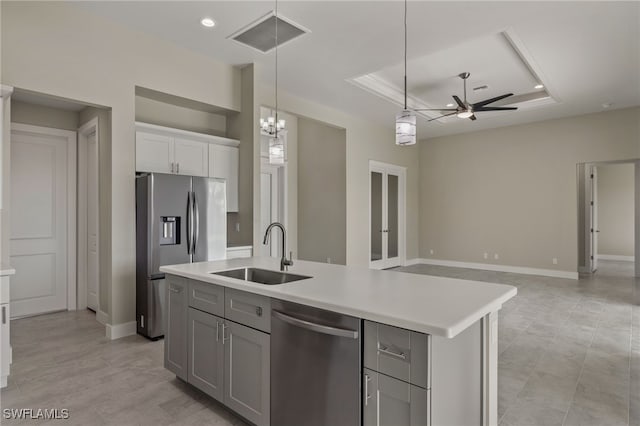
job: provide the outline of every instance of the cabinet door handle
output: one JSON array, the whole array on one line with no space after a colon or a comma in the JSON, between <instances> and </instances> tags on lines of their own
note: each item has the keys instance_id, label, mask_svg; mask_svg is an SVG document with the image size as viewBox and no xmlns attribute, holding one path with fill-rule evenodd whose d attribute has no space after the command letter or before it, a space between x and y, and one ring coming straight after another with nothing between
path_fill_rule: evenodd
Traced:
<instances>
[{"instance_id":1,"label":"cabinet door handle","mask_svg":"<svg viewBox=\"0 0 640 426\"><path fill-rule=\"evenodd\" d=\"M6 306L2 306L2 324L6 324Z\"/></svg>"},{"instance_id":2,"label":"cabinet door handle","mask_svg":"<svg viewBox=\"0 0 640 426\"><path fill-rule=\"evenodd\" d=\"M174 173L174 164L172 161L170 164L170 172L173 173Z\"/></svg>"},{"instance_id":3,"label":"cabinet door handle","mask_svg":"<svg viewBox=\"0 0 640 426\"><path fill-rule=\"evenodd\" d=\"M397 352L391 351L388 347L384 345L379 343L378 346L378 352L404 360L406 360L407 357L405 353L401 352Z\"/></svg>"},{"instance_id":4,"label":"cabinet door handle","mask_svg":"<svg viewBox=\"0 0 640 426\"><path fill-rule=\"evenodd\" d=\"M371 400L371 396L369 392L369 382L371 381L371 377L367 374L365 374L365 406L368 406L368 402L370 398Z\"/></svg>"},{"instance_id":5,"label":"cabinet door handle","mask_svg":"<svg viewBox=\"0 0 640 426\"><path fill-rule=\"evenodd\" d=\"M228 326L224 323L222 325L222 340L224 345L225 343L228 338L226 334L226 330Z\"/></svg>"},{"instance_id":6,"label":"cabinet door handle","mask_svg":"<svg viewBox=\"0 0 640 426\"><path fill-rule=\"evenodd\" d=\"M176 173L179 173L179 163L180 162L176 163Z\"/></svg>"},{"instance_id":7,"label":"cabinet door handle","mask_svg":"<svg viewBox=\"0 0 640 426\"><path fill-rule=\"evenodd\" d=\"M216 321L216 342L219 341L219 325L220 325L219 321Z\"/></svg>"},{"instance_id":8,"label":"cabinet door handle","mask_svg":"<svg viewBox=\"0 0 640 426\"><path fill-rule=\"evenodd\" d=\"M262 316L263 312L262 307L258 306L256 308L256 315L260 317Z\"/></svg>"}]
</instances>

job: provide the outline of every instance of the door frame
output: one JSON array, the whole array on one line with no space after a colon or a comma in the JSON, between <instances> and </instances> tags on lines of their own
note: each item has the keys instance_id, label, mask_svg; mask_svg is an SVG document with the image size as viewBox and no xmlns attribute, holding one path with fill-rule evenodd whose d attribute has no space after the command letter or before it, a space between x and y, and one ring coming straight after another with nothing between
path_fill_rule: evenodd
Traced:
<instances>
[{"instance_id":1,"label":"door frame","mask_svg":"<svg viewBox=\"0 0 640 426\"><path fill-rule=\"evenodd\" d=\"M634 205L635 249L634 254L635 276L640 278L640 159L629 159L627 160L620 160L578 163L576 167L577 171L577 190L578 194L577 198L578 202L577 209L578 238L577 245L578 258L579 260L581 251L584 258L584 263L578 262L578 272L587 274L592 273L593 269L591 259L591 208L590 204L592 194L591 190L592 180L590 176L592 168L599 166L621 164L634 164L635 171L634 176Z\"/></svg>"},{"instance_id":2,"label":"door frame","mask_svg":"<svg viewBox=\"0 0 640 426\"><path fill-rule=\"evenodd\" d=\"M67 310L76 310L77 304L77 277L76 273L77 233L77 212L76 208L77 200L77 135L75 131L64 130L40 126L17 123L11 123L11 131L19 131L45 135L66 138L68 147L67 152Z\"/></svg>"},{"instance_id":3,"label":"door frame","mask_svg":"<svg viewBox=\"0 0 640 426\"><path fill-rule=\"evenodd\" d=\"M78 237L77 244L78 248L77 271L77 310L88 309L88 288L87 284L88 268L88 202L86 194L91 189L87 187L88 168L93 163L88 157L88 137L95 133L96 153L95 163L98 168L98 184L96 188L91 188L98 193L98 204L100 199L99 178L99 158L100 146L98 117L94 117L78 129L78 197L77 201L78 205ZM98 207L96 213L97 232L98 278L96 317L100 323L106 323L107 316L100 308L100 212Z\"/></svg>"},{"instance_id":4,"label":"door frame","mask_svg":"<svg viewBox=\"0 0 640 426\"><path fill-rule=\"evenodd\" d=\"M368 205L368 251L367 255L369 263L369 268L376 269L382 269L404 265L406 261L406 178L407 168L405 167L373 160L369 160L368 177L368 194L369 198ZM371 175L373 171L380 171L382 170L386 173L390 173L398 176L398 253L397 260L391 261L385 258L375 261L371 261L371 246L372 242L371 225L371 204L372 200Z\"/></svg>"}]
</instances>

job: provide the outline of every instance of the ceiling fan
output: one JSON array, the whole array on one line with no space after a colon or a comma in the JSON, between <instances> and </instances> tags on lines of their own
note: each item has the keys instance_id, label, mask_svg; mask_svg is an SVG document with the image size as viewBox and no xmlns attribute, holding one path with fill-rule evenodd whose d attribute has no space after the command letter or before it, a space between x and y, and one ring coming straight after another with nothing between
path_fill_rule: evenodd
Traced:
<instances>
[{"instance_id":1,"label":"ceiling fan","mask_svg":"<svg viewBox=\"0 0 640 426\"><path fill-rule=\"evenodd\" d=\"M424 109L416 109L413 111L433 111L448 112L438 117L428 120L429 121L437 120L441 118L453 115L456 115L460 118L468 118L472 120L476 120L475 112L495 111L517 110L517 107L504 107L486 106L488 105L513 95L513 92L471 104L467 101L466 90L466 81L469 77L471 73L465 72L458 75L463 80L464 94L464 101L454 94L453 97L457 104L457 108Z\"/></svg>"}]
</instances>

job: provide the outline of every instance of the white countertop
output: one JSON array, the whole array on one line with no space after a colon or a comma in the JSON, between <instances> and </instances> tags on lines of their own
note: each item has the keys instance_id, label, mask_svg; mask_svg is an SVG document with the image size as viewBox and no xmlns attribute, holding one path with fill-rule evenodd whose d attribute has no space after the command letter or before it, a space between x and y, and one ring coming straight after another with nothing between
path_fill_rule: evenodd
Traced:
<instances>
[{"instance_id":1,"label":"white countertop","mask_svg":"<svg viewBox=\"0 0 640 426\"><path fill-rule=\"evenodd\" d=\"M9 265L0 263L0 276L4 276L13 275L15 274L15 269L10 266Z\"/></svg>"},{"instance_id":2,"label":"white countertop","mask_svg":"<svg viewBox=\"0 0 640 426\"><path fill-rule=\"evenodd\" d=\"M264 257L248 258L165 266L159 268L162 272L181 276L332 311L361 318L443 337L452 338L491 312L499 310L504 302L516 295L517 290L514 286L449 278L370 269L362 267L353 267L296 260L288 272L309 276L313 278L279 285L264 285L211 274L211 272L244 267L256 267L279 271L279 259Z\"/></svg>"}]
</instances>

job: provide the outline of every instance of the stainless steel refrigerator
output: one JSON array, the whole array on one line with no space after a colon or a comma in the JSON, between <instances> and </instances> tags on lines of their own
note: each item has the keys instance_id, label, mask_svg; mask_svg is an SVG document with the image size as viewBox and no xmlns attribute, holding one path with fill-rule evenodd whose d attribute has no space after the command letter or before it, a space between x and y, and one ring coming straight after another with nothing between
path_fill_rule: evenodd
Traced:
<instances>
[{"instance_id":1,"label":"stainless steel refrigerator","mask_svg":"<svg viewBox=\"0 0 640 426\"><path fill-rule=\"evenodd\" d=\"M136 308L137 332L151 339L156 339L164 335L163 324L163 314L165 307L165 286L164 273L159 271L160 266L221 259L226 257L226 182L220 179L150 173L136 177Z\"/></svg>"}]
</instances>

